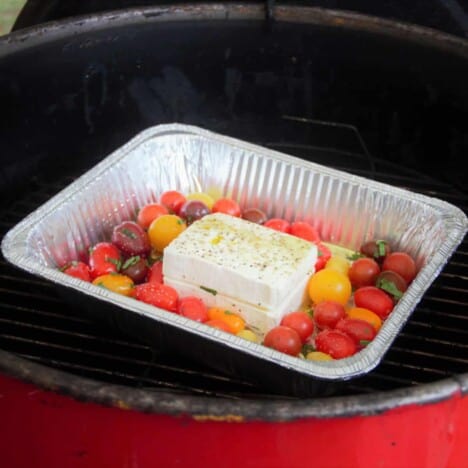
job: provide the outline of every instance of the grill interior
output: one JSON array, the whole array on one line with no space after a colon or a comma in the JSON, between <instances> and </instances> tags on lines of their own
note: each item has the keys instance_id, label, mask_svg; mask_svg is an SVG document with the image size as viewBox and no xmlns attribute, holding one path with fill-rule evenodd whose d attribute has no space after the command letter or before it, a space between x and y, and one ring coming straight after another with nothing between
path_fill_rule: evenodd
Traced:
<instances>
[{"instance_id":1,"label":"grill interior","mask_svg":"<svg viewBox=\"0 0 468 468\"><path fill-rule=\"evenodd\" d=\"M117 331L108 329L82 316L78 308L72 308L57 295L53 285L13 268L2 257L0 264L0 348L35 362L99 381L158 391L170 391L176 393L222 397L234 399L279 397L250 383L222 375L210 369L143 344ZM372 372L335 389L335 395L349 395L396 389L431 382L468 371L468 248L465 239L426 294L381 364ZM315 161L330 160L330 152L335 154L336 168L445 200L468 212L467 196L445 183L386 162L373 160L366 151L360 153L326 150L283 143L268 145L275 149L302 157L310 157L312 150ZM38 175L15 202L2 209L0 217L1 235L26 215L72 181L76 174L66 173L53 181ZM294 398L282 394L280 398Z\"/></svg>"}]
</instances>

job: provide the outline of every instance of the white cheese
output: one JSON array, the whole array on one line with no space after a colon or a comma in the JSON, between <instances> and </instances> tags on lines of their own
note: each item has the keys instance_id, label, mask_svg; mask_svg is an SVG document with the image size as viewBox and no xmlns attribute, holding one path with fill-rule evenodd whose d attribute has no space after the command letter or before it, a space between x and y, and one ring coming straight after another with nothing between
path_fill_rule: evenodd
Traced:
<instances>
[{"instance_id":1,"label":"white cheese","mask_svg":"<svg viewBox=\"0 0 468 468\"><path fill-rule=\"evenodd\" d=\"M273 309L267 308L260 308L248 303L211 291L199 286L165 277L164 282L177 290L181 298L189 296L196 296L203 300L207 307L220 307L238 314L247 322L248 326L259 334L264 334L270 329L278 324L283 316L290 312L297 310L305 303L306 297L305 288L307 283L307 279L297 285L296 289L287 296L284 301Z\"/></svg>"},{"instance_id":2,"label":"white cheese","mask_svg":"<svg viewBox=\"0 0 468 468\"><path fill-rule=\"evenodd\" d=\"M220 294L260 308L274 308L284 302L287 297L314 272L314 267L317 257L317 249L315 245L302 239L238 218L219 213L215 213L204 217L191 225L167 246L164 251L163 275L174 280L215 290Z\"/></svg>"}]
</instances>

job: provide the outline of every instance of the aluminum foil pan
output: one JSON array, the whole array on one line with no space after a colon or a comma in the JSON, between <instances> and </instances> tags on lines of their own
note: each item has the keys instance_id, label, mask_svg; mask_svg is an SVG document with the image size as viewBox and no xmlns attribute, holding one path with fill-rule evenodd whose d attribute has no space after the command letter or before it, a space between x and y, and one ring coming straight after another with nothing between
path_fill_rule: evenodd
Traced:
<instances>
[{"instance_id":1,"label":"aluminum foil pan","mask_svg":"<svg viewBox=\"0 0 468 468\"><path fill-rule=\"evenodd\" d=\"M467 218L460 209L443 201L339 171L191 126L171 124L149 128L113 153L31 214L7 233L2 242L3 256L15 266L53 282L59 287L65 297L94 317L104 319L156 346L178 352L228 373L234 373L275 391L311 395L323 390L325 382L346 380L365 374L377 366L422 297L463 238L468 228ZM414 255L420 272L382 327L376 338L362 351L347 359L323 362L308 361L283 354L263 346L200 324L180 316L114 293L63 274L57 268L72 260L86 257L88 248L96 242L109 239L113 227L121 221L132 218L139 207L157 200L161 191L175 189L185 193L215 189L237 200L242 207L259 207L270 216L309 221L317 228L323 240L353 249L369 238L386 238L396 247Z\"/></svg>"}]
</instances>

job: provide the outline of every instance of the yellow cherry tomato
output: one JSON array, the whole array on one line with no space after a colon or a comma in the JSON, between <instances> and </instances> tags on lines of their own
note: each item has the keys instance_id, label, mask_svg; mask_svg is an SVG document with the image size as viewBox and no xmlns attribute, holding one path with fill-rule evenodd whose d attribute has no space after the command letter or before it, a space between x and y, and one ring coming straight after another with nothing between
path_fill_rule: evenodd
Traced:
<instances>
[{"instance_id":1,"label":"yellow cherry tomato","mask_svg":"<svg viewBox=\"0 0 468 468\"><path fill-rule=\"evenodd\" d=\"M186 229L186 222L180 217L173 214L168 214L157 217L151 224L148 229L148 234L150 241L152 247L161 253L164 248L182 232Z\"/></svg>"},{"instance_id":2,"label":"yellow cherry tomato","mask_svg":"<svg viewBox=\"0 0 468 468\"><path fill-rule=\"evenodd\" d=\"M133 293L134 284L131 278L125 275L114 273L99 276L93 280L93 284L122 295L127 296L131 296Z\"/></svg>"},{"instance_id":3,"label":"yellow cherry tomato","mask_svg":"<svg viewBox=\"0 0 468 468\"><path fill-rule=\"evenodd\" d=\"M365 308L357 307L351 307L347 312L347 317L351 318L363 320L369 323L374 326L374 327L377 332L381 328L382 322L379 316L372 311Z\"/></svg>"},{"instance_id":4,"label":"yellow cherry tomato","mask_svg":"<svg viewBox=\"0 0 468 468\"><path fill-rule=\"evenodd\" d=\"M337 271L330 269L323 269L314 274L309 280L307 288L310 299L313 303L317 304L323 301L334 301L344 305L347 303L351 296L352 290L351 284L347 276Z\"/></svg>"},{"instance_id":5,"label":"yellow cherry tomato","mask_svg":"<svg viewBox=\"0 0 468 468\"><path fill-rule=\"evenodd\" d=\"M213 197L206 193L202 192L195 192L188 194L186 197L187 200L195 200L203 202L207 207L211 210L215 201L214 201Z\"/></svg>"},{"instance_id":6,"label":"yellow cherry tomato","mask_svg":"<svg viewBox=\"0 0 468 468\"><path fill-rule=\"evenodd\" d=\"M238 315L233 312L223 308L219 307L212 307L208 309L208 315L210 320L220 320L226 324L230 329L233 334L237 334L242 330L244 330L246 324L244 320Z\"/></svg>"},{"instance_id":7,"label":"yellow cherry tomato","mask_svg":"<svg viewBox=\"0 0 468 468\"><path fill-rule=\"evenodd\" d=\"M347 276L350 265L349 261L343 257L332 255L332 256L327 262L325 266L325 269L331 269L339 272Z\"/></svg>"},{"instance_id":8,"label":"yellow cherry tomato","mask_svg":"<svg viewBox=\"0 0 468 468\"><path fill-rule=\"evenodd\" d=\"M249 341L257 343L259 342L258 336L253 332L252 331L247 329L243 329L236 333L236 335Z\"/></svg>"},{"instance_id":9,"label":"yellow cherry tomato","mask_svg":"<svg viewBox=\"0 0 468 468\"><path fill-rule=\"evenodd\" d=\"M322 361L329 361L334 359L328 354L318 351L313 351L308 353L307 352L306 358L307 360Z\"/></svg>"}]
</instances>

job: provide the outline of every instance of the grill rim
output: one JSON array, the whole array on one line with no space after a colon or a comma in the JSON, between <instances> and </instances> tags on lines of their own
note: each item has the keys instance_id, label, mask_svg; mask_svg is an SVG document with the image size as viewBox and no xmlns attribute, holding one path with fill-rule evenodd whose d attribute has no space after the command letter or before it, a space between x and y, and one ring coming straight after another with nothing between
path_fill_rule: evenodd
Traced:
<instances>
[{"instance_id":1,"label":"grill rim","mask_svg":"<svg viewBox=\"0 0 468 468\"><path fill-rule=\"evenodd\" d=\"M420 406L438 403L455 397L468 395L468 373L457 375L437 381L412 387L360 395L300 399L296 400L278 399L268 401L256 399L232 400L227 398L186 395L174 395L173 393L131 388L121 385L104 383L32 362L0 349L0 372L6 375L37 386L43 390L59 393L79 401L147 413L162 414L172 416L207 416L226 417L234 415L244 421L284 422L310 418L323 419L359 416L371 416L395 409L416 404Z\"/></svg>"},{"instance_id":2,"label":"grill rim","mask_svg":"<svg viewBox=\"0 0 468 468\"><path fill-rule=\"evenodd\" d=\"M219 398L188 396L175 396L171 393L131 388L114 384L105 384L29 361L6 351L0 350L0 371L10 376L36 385L42 389L62 393L80 401L92 402L106 406L117 406L139 411L172 415L191 414L225 416L235 414L247 420L280 421L290 421L306 418L326 418L377 414L391 409L414 404L430 404L446 400L457 395L468 395L468 372L438 381L413 387L353 396L297 400L293 401L278 399L274 401L255 400L235 401ZM94 14L48 23L14 32L0 39L0 57L52 40L56 40L74 34L98 31L107 27L140 22L220 20L226 21L247 19L260 21L264 19L264 3L256 4L205 4L194 6L153 7L137 8ZM277 6L274 19L281 21L365 31L416 42L468 58L468 41L430 28L344 11L310 7Z\"/></svg>"}]
</instances>

